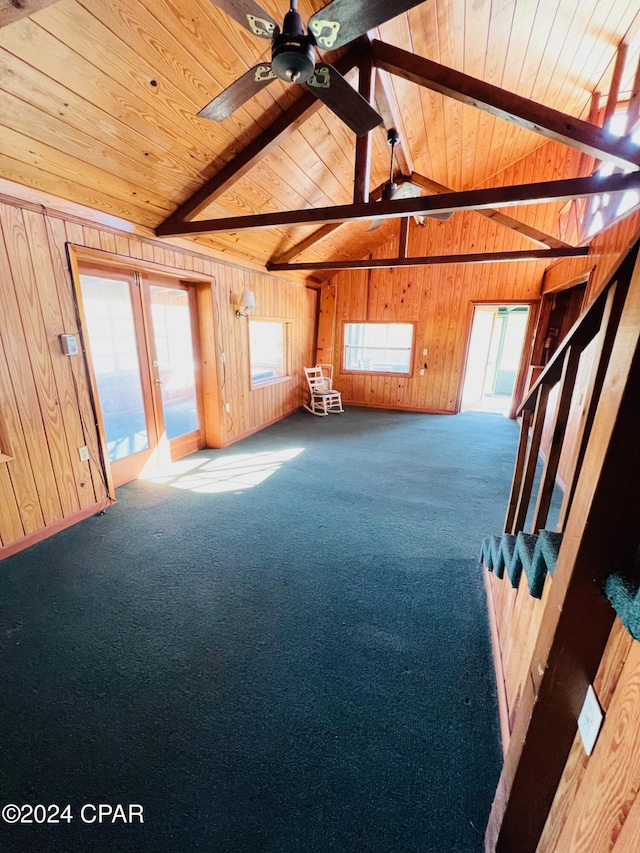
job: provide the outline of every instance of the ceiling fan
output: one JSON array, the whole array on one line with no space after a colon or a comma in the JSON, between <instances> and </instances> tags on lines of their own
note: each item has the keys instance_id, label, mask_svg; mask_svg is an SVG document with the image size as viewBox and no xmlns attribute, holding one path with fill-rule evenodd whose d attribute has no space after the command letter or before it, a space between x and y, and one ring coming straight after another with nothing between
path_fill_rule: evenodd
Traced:
<instances>
[{"instance_id":1,"label":"ceiling fan","mask_svg":"<svg viewBox=\"0 0 640 853\"><path fill-rule=\"evenodd\" d=\"M400 143L400 136L396 128L390 128L387 132L387 142L391 148L389 177L389 181L382 186L381 201L388 201L419 197L422 193L422 188L412 183L407 177L400 176L399 184L394 178L394 161L395 147ZM425 216L436 219L447 220L453 215L451 212L428 215L413 214L415 223L423 226ZM381 218L373 221L366 230L370 231L377 230L385 220Z\"/></svg>"},{"instance_id":2,"label":"ceiling fan","mask_svg":"<svg viewBox=\"0 0 640 853\"><path fill-rule=\"evenodd\" d=\"M198 113L199 117L221 122L276 78L288 83L303 84L358 135L364 135L382 122L382 118L333 66L326 62L316 62L316 48L332 50L345 45L372 29L419 4L420 0L334 0L312 15L308 22L306 31L297 8L297 0L291 0L281 28L272 17L253 0L211 0L214 4L255 35L272 41L272 61L258 63L223 91Z\"/></svg>"}]
</instances>

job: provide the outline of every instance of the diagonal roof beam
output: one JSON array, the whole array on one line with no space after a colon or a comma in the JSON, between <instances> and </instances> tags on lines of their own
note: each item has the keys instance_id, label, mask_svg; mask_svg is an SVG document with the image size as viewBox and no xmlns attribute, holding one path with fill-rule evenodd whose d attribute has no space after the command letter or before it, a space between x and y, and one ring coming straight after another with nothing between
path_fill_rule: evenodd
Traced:
<instances>
[{"instance_id":1,"label":"diagonal roof beam","mask_svg":"<svg viewBox=\"0 0 640 853\"><path fill-rule=\"evenodd\" d=\"M322 242L338 229L344 226L344 222L326 224L293 246L289 249L278 256L273 262L286 264L306 250Z\"/></svg>"},{"instance_id":2,"label":"diagonal roof beam","mask_svg":"<svg viewBox=\"0 0 640 853\"><path fill-rule=\"evenodd\" d=\"M516 206L532 203L547 203L594 195L640 189L640 171L626 174L614 174L606 177L596 176L475 190L424 197L396 200L343 205L339 206L214 219L184 223L173 228L162 225L156 229L157 236L174 236L178 235L236 231L242 229L259 229L301 224L322 224L336 222L400 217L416 213L425 215L487 208Z\"/></svg>"},{"instance_id":3,"label":"diagonal roof beam","mask_svg":"<svg viewBox=\"0 0 640 853\"><path fill-rule=\"evenodd\" d=\"M165 221L160 227L175 225L192 219L248 172L274 148L322 108L323 103L310 92L306 92L254 140L211 178L172 214ZM368 50L362 43L358 43L334 64L340 73L345 75L359 63Z\"/></svg>"},{"instance_id":4,"label":"diagonal roof beam","mask_svg":"<svg viewBox=\"0 0 640 853\"><path fill-rule=\"evenodd\" d=\"M12 23L22 18L30 15L58 1L56 0L18 0L0 0L0 28Z\"/></svg>"},{"instance_id":5,"label":"diagonal roof beam","mask_svg":"<svg viewBox=\"0 0 640 853\"><path fill-rule=\"evenodd\" d=\"M494 209L488 208L474 211L474 212L491 220L504 227L543 245L553 248L569 248L570 245L515 218ZM413 171L410 179L412 183L437 194L452 193L451 189Z\"/></svg>"},{"instance_id":6,"label":"diagonal roof beam","mask_svg":"<svg viewBox=\"0 0 640 853\"><path fill-rule=\"evenodd\" d=\"M401 252L397 258L368 259L322 262L310 262L290 264L282 263L267 264L268 271L291 271L295 270L332 271L350 269L365 269L411 267L420 267L430 265L534 261L588 255L588 247L571 247L557 249L513 251L451 255L406 257Z\"/></svg>"},{"instance_id":7,"label":"diagonal roof beam","mask_svg":"<svg viewBox=\"0 0 640 853\"><path fill-rule=\"evenodd\" d=\"M308 249L322 242L337 230L348 224L348 221L340 221L325 225L302 240L275 258L271 259L270 263L287 263ZM381 184L369 193L369 197L370 201L378 201L382 196L382 191L385 185ZM408 179L403 176L403 180L410 180Z\"/></svg>"},{"instance_id":8,"label":"diagonal roof beam","mask_svg":"<svg viewBox=\"0 0 640 853\"><path fill-rule=\"evenodd\" d=\"M413 163L410 151L405 136L404 128L397 102L391 83L389 75L381 69L377 69L375 88L375 98L377 110L382 117L384 126L387 131L392 128L396 128L400 134L400 141L396 147L396 157L402 174L410 174L413 170Z\"/></svg>"},{"instance_id":9,"label":"diagonal roof beam","mask_svg":"<svg viewBox=\"0 0 640 853\"><path fill-rule=\"evenodd\" d=\"M640 166L640 150L626 139L614 139L604 130L591 124L543 105L401 49L376 40L372 43L374 64L390 73L511 122L521 127L567 145L602 160L611 161L624 168Z\"/></svg>"}]
</instances>

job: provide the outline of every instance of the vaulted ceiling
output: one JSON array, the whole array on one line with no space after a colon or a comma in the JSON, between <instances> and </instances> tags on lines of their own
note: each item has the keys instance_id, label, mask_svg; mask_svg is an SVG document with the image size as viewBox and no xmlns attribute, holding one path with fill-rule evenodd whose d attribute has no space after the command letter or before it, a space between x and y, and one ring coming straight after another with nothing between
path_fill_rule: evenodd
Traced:
<instances>
[{"instance_id":1,"label":"vaulted ceiling","mask_svg":"<svg viewBox=\"0 0 640 853\"><path fill-rule=\"evenodd\" d=\"M269 57L269 41L256 38L208 0L61 0L0 29L0 175L6 179L154 229L226 166L233 174L196 216L205 219L342 205L353 202L356 137L325 105L308 112L267 147L269 131L304 93L302 87L275 81L220 124L196 117L199 110L251 66ZM636 0L427 0L368 35L576 118L588 119L593 92L608 94L619 44L629 45L619 91L632 92L640 47L640 13ZM402 138L397 164L403 173L416 172L433 184L455 191L512 182L515 164L549 142L546 137L386 71L377 70L377 105L387 125L396 125ZM297 225L197 235L193 238L232 259L265 265L286 255L319 226ZM350 222L334 229L301 256L314 262L363 257L399 231L398 219L370 232L367 222ZM387 179L390 159L384 124L373 132L370 185L373 190ZM288 8L287 0L265 0L260 4L279 22ZM299 9L304 21L325 4L323 0L300 0ZM239 170L235 158L253 142L261 152ZM534 221L534 205L513 214ZM428 220L429 227L448 227L449 223ZM326 57L338 63L345 50ZM358 86L356 68L347 79Z\"/></svg>"}]
</instances>

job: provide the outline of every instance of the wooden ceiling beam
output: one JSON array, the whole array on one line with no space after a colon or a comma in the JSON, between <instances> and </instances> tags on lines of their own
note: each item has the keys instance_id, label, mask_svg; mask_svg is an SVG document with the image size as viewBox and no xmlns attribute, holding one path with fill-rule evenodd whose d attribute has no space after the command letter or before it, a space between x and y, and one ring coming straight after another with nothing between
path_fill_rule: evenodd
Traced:
<instances>
[{"instance_id":1,"label":"wooden ceiling beam","mask_svg":"<svg viewBox=\"0 0 640 853\"><path fill-rule=\"evenodd\" d=\"M165 222L156 229L157 236L168 236L268 228L304 224L322 224L382 218L394 218L414 214L430 214L513 206L535 203L548 203L601 194L640 189L640 171L626 174L614 174L606 177L596 176L475 190L424 197L317 208L187 222L172 227Z\"/></svg>"},{"instance_id":2,"label":"wooden ceiling beam","mask_svg":"<svg viewBox=\"0 0 640 853\"><path fill-rule=\"evenodd\" d=\"M398 243L398 255L400 259L407 259L409 242L409 227L410 217L404 217L401 219Z\"/></svg>"},{"instance_id":3,"label":"wooden ceiling beam","mask_svg":"<svg viewBox=\"0 0 640 853\"><path fill-rule=\"evenodd\" d=\"M32 14L58 1L56 0L0 0L0 28L5 26Z\"/></svg>"},{"instance_id":4,"label":"wooden ceiling beam","mask_svg":"<svg viewBox=\"0 0 640 853\"><path fill-rule=\"evenodd\" d=\"M332 271L350 269L366 270L380 268L421 267L430 265L535 261L588 255L588 247L573 247L558 249L533 250L434 256L407 257L403 256L401 243L399 257L379 259L362 259L350 261L310 262L289 264L277 263L267 265L268 271L298 271L302 270L319 271ZM407 222L406 217L403 222Z\"/></svg>"},{"instance_id":5,"label":"wooden ceiling beam","mask_svg":"<svg viewBox=\"0 0 640 853\"><path fill-rule=\"evenodd\" d=\"M553 248L569 248L570 244L562 241L497 210L489 208L475 211L474 212L489 219L506 228L530 239L540 244ZM411 182L436 194L451 193L451 189L420 174L413 172L410 178Z\"/></svg>"},{"instance_id":6,"label":"wooden ceiling beam","mask_svg":"<svg viewBox=\"0 0 640 853\"><path fill-rule=\"evenodd\" d=\"M373 131L371 130L365 134L356 138L354 177L354 190L353 199L354 203L369 202L371 171L371 162ZM359 74L358 87L359 93L368 103L372 105L375 85L376 70L373 65L370 53L359 62Z\"/></svg>"},{"instance_id":7,"label":"wooden ceiling beam","mask_svg":"<svg viewBox=\"0 0 640 853\"><path fill-rule=\"evenodd\" d=\"M270 263L288 263L303 252L312 247L322 242L334 232L348 224L348 221L340 221L323 226L319 229L275 258L271 258ZM369 201L377 201L381 198L384 185L383 183L370 192L369 197ZM409 177L403 177L403 180L409 180Z\"/></svg>"},{"instance_id":8,"label":"wooden ceiling beam","mask_svg":"<svg viewBox=\"0 0 640 853\"><path fill-rule=\"evenodd\" d=\"M545 233L515 218L493 209L481 209L474 212L491 220L502 226L549 248L572 248L570 244ZM342 222L325 225L277 257L271 259L271 263L287 264L308 249L322 242L338 229L349 223ZM412 171L408 173L403 173L402 180L410 182L436 194L451 193L451 189L421 174ZM382 185L371 192L370 196L371 200L378 200L381 196Z\"/></svg>"},{"instance_id":9,"label":"wooden ceiling beam","mask_svg":"<svg viewBox=\"0 0 640 853\"><path fill-rule=\"evenodd\" d=\"M626 133L629 134L632 128L637 124L640 117L640 58L639 58L634 78L633 86L627 109L627 124Z\"/></svg>"},{"instance_id":10,"label":"wooden ceiling beam","mask_svg":"<svg viewBox=\"0 0 640 853\"><path fill-rule=\"evenodd\" d=\"M338 229L342 227L346 223L338 222L325 225L295 245L272 261L274 263L281 263L285 264L306 250L322 242Z\"/></svg>"},{"instance_id":11,"label":"wooden ceiling beam","mask_svg":"<svg viewBox=\"0 0 640 853\"><path fill-rule=\"evenodd\" d=\"M508 121L521 127L572 147L605 161L611 161L624 168L640 166L640 150L624 139L613 139L605 131L586 122L457 71L375 39L372 43L374 62L376 66L402 78Z\"/></svg>"},{"instance_id":12,"label":"wooden ceiling beam","mask_svg":"<svg viewBox=\"0 0 640 853\"><path fill-rule=\"evenodd\" d=\"M617 49L614 67L604 115L603 127L608 128L609 123L615 112L620 98L620 88L628 51L628 46L625 42L621 42Z\"/></svg>"},{"instance_id":13,"label":"wooden ceiling beam","mask_svg":"<svg viewBox=\"0 0 640 853\"><path fill-rule=\"evenodd\" d=\"M161 228L172 227L190 220L197 215L247 173L271 151L323 107L323 103L310 92L306 92L254 140L211 178L161 224ZM341 74L345 75L359 63L366 56L367 46L360 41L347 53L335 62L335 66Z\"/></svg>"}]
</instances>

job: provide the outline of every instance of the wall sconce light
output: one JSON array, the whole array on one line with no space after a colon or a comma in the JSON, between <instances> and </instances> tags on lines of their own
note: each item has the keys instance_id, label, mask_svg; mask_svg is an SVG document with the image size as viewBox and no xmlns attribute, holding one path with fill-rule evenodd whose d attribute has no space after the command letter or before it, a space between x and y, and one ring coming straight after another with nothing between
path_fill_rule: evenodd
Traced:
<instances>
[{"instance_id":1,"label":"wall sconce light","mask_svg":"<svg viewBox=\"0 0 640 853\"><path fill-rule=\"evenodd\" d=\"M236 312L236 317L241 318L248 317L256 306L255 297L252 291L244 290L240 298L239 308Z\"/></svg>"}]
</instances>

